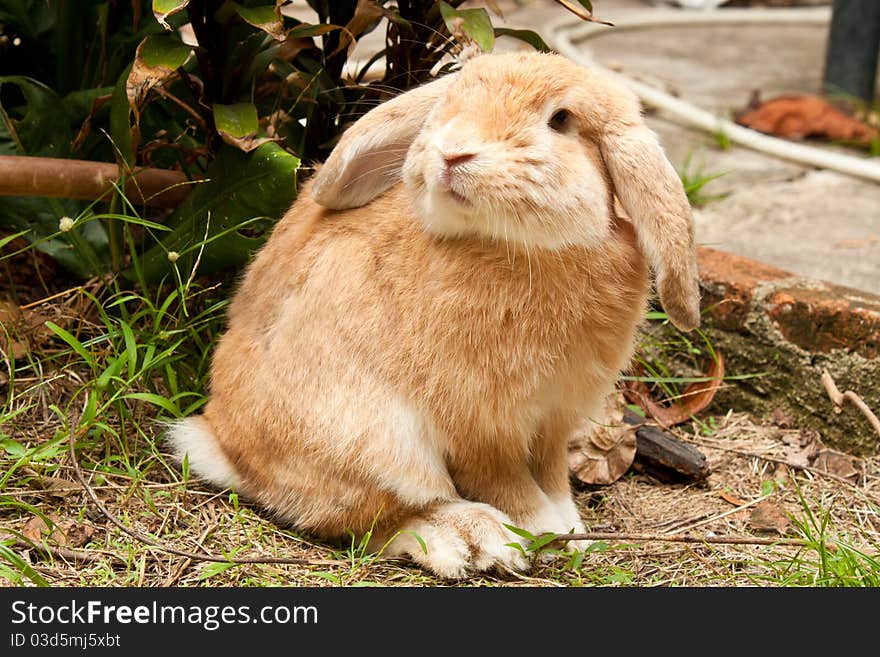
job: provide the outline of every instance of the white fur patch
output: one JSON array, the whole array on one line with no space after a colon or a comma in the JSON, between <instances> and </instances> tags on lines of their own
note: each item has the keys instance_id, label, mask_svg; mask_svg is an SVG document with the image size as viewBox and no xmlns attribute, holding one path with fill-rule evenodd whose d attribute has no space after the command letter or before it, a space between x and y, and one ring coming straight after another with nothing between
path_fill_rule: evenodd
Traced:
<instances>
[{"instance_id":1,"label":"white fur patch","mask_svg":"<svg viewBox=\"0 0 880 657\"><path fill-rule=\"evenodd\" d=\"M528 516L521 520L521 528L526 530L536 536L546 532L555 533L566 533L571 527L566 525L566 520L560 512L557 506L546 494L542 494L542 499L539 507Z\"/></svg>"},{"instance_id":2,"label":"white fur patch","mask_svg":"<svg viewBox=\"0 0 880 657\"><path fill-rule=\"evenodd\" d=\"M376 437L384 443L382 458L384 467L378 474L382 485L398 494L409 505L420 506L450 493L454 488L450 479L443 454L446 442L431 421L400 396L394 394L384 415L375 428Z\"/></svg>"},{"instance_id":3,"label":"white fur patch","mask_svg":"<svg viewBox=\"0 0 880 657\"><path fill-rule=\"evenodd\" d=\"M177 460L181 462L187 455L190 471L220 487L237 486L239 478L235 470L218 445L206 422L201 417L190 417L173 424L166 434L167 439Z\"/></svg>"},{"instance_id":4,"label":"white fur patch","mask_svg":"<svg viewBox=\"0 0 880 657\"><path fill-rule=\"evenodd\" d=\"M442 577L453 579L463 577L474 571L485 571L496 565L522 571L528 567L528 563L522 553L506 544L517 541L517 537L502 525L513 523L504 513L486 504L462 501L448 503L433 511L428 519L420 518L404 525L401 532L391 543L385 553L386 556L407 555L424 567Z\"/></svg>"}]
</instances>

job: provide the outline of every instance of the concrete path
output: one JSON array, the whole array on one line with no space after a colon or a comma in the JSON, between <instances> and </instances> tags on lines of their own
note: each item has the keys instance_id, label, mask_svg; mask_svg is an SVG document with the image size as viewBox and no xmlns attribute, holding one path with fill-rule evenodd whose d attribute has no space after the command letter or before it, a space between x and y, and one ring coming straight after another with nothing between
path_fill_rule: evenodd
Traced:
<instances>
[{"instance_id":1,"label":"concrete path","mask_svg":"<svg viewBox=\"0 0 880 657\"><path fill-rule=\"evenodd\" d=\"M647 123L659 134L672 163L694 175L724 174L704 187L703 195L721 197L694 211L699 243L780 267L801 275L876 293L880 292L880 185L792 163L737 146L722 149L716 136L687 128L648 107ZM582 46L595 61L727 118L746 105L753 90L759 90L765 99L784 93L815 93L819 88L823 69L826 29L820 26L752 26L744 27L667 27L625 31L597 26L604 34ZM534 29L547 38L554 25L578 19L551 0L498 0L506 19L495 24ZM673 9L675 3L658 0L593 0L597 15L623 28L630 21ZM379 28L362 41L357 50L365 57L382 47L383 30ZM523 47L520 42L499 38L496 50ZM822 148L844 150L816 142Z\"/></svg>"},{"instance_id":2,"label":"concrete path","mask_svg":"<svg viewBox=\"0 0 880 657\"><path fill-rule=\"evenodd\" d=\"M688 168L692 175L725 174L703 188L704 195L723 195L695 211L698 242L789 270L795 273L877 293L880 289L880 185L829 171L801 166L737 146L722 149L716 136L685 128L661 113L649 111L647 121L659 134L671 160L678 169ZM820 87L827 30L818 26L755 26L741 27L668 27L616 32L614 28L600 28L606 33L582 45L595 61L727 118L746 105L753 90L759 90L765 99L784 93L815 93ZM528 27L544 33L568 13L553 2L541 0L523 3L505 16L511 25ZM630 20L648 16L660 6L668 10L671 4L644 0L595 0L596 13L622 27Z\"/></svg>"}]
</instances>

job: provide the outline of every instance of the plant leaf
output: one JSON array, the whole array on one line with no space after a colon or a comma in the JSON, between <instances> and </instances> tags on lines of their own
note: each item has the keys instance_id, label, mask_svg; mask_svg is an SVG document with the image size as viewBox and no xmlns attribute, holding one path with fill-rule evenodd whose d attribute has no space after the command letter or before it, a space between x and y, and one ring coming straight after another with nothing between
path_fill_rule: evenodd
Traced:
<instances>
[{"instance_id":1,"label":"plant leaf","mask_svg":"<svg viewBox=\"0 0 880 657\"><path fill-rule=\"evenodd\" d=\"M721 353L716 351L716 358L712 360L706 378L689 384L671 405L664 405L653 399L644 381L632 380L625 381L624 394L628 402L637 404L645 411L646 415L652 418L665 428L682 423L706 408L711 403L725 376L725 364Z\"/></svg>"},{"instance_id":2,"label":"plant leaf","mask_svg":"<svg viewBox=\"0 0 880 657\"><path fill-rule=\"evenodd\" d=\"M172 26L165 20L170 16L184 10L189 3L189 0L153 0L152 5L153 13L157 21L167 30L171 30Z\"/></svg>"},{"instance_id":3,"label":"plant leaf","mask_svg":"<svg viewBox=\"0 0 880 657\"><path fill-rule=\"evenodd\" d=\"M170 250L181 254L176 266L183 271L190 271L201 244L205 243L199 267L202 274L244 265L253 250L263 243L266 235L250 235L241 233L242 226L257 228L263 225L267 230L287 209L296 195L296 171L300 160L271 141L248 153L224 146L206 172L207 181L196 186L186 199L164 222L173 232L163 235L162 242L142 255L141 264L146 281L156 281L169 274L174 274L174 267L166 256Z\"/></svg>"},{"instance_id":4,"label":"plant leaf","mask_svg":"<svg viewBox=\"0 0 880 657\"><path fill-rule=\"evenodd\" d=\"M135 116L135 124L139 123L141 107L149 91L155 86L163 83L176 75L176 70L184 64L192 53L192 48L183 43L179 38L169 35L154 35L145 37L138 46L133 64L126 82L126 93L130 107Z\"/></svg>"},{"instance_id":5,"label":"plant leaf","mask_svg":"<svg viewBox=\"0 0 880 657\"><path fill-rule=\"evenodd\" d=\"M490 17L487 11L482 8L459 10L454 8L445 2L439 2L442 17L451 35L458 40L467 41L473 41L484 52L491 52L494 46L494 31Z\"/></svg>"},{"instance_id":6,"label":"plant leaf","mask_svg":"<svg viewBox=\"0 0 880 657\"><path fill-rule=\"evenodd\" d=\"M23 76L0 76L0 89L7 84L17 87L24 98L24 106L17 112L0 104L0 154L9 155L40 155L50 157L64 157L69 155L73 132L70 126L70 119L65 111L62 101L54 91L39 81ZM15 114L19 114L21 118L14 118Z\"/></svg>"},{"instance_id":7,"label":"plant leaf","mask_svg":"<svg viewBox=\"0 0 880 657\"><path fill-rule=\"evenodd\" d=\"M73 335L63 328L50 321L46 321L45 325L73 349L90 366L93 371L97 371L97 365L93 355L88 352L80 341Z\"/></svg>"},{"instance_id":8,"label":"plant leaf","mask_svg":"<svg viewBox=\"0 0 880 657\"><path fill-rule=\"evenodd\" d=\"M590 0L578 0L576 3L569 0L554 0L559 4L583 20L608 25L613 25L613 23L595 18L592 14L593 10L592 4Z\"/></svg>"},{"instance_id":9,"label":"plant leaf","mask_svg":"<svg viewBox=\"0 0 880 657\"><path fill-rule=\"evenodd\" d=\"M258 114L256 106L251 103L239 103L231 105L225 105L217 104L213 105L213 109L215 125L223 141L248 153L271 139L266 138L255 138L259 128Z\"/></svg>"},{"instance_id":10,"label":"plant leaf","mask_svg":"<svg viewBox=\"0 0 880 657\"><path fill-rule=\"evenodd\" d=\"M134 392L122 396L121 399L131 399L146 402L160 407L172 415L176 418L182 417L182 412L173 402L159 395L145 392Z\"/></svg>"},{"instance_id":11,"label":"plant leaf","mask_svg":"<svg viewBox=\"0 0 880 657\"><path fill-rule=\"evenodd\" d=\"M552 48L545 42L539 34L531 30L524 29L494 28L495 37L506 36L520 40L530 45L536 50L542 52L554 52Z\"/></svg>"},{"instance_id":12,"label":"plant leaf","mask_svg":"<svg viewBox=\"0 0 880 657\"><path fill-rule=\"evenodd\" d=\"M235 10L241 18L251 25L265 32L271 36L276 40L281 41L285 39L287 34L284 28L284 22L281 13L281 6L282 2L277 2L273 5L263 5L251 7L245 7L237 3L233 3Z\"/></svg>"},{"instance_id":13,"label":"plant leaf","mask_svg":"<svg viewBox=\"0 0 880 657\"><path fill-rule=\"evenodd\" d=\"M288 37L293 38L305 38L319 36L337 30L342 29L341 26L330 24L310 24L302 23L288 30Z\"/></svg>"}]
</instances>

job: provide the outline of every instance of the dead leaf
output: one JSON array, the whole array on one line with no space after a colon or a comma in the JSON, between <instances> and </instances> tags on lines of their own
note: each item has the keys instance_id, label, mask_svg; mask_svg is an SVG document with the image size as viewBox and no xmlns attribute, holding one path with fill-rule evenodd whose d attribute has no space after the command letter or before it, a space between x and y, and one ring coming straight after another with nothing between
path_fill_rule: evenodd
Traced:
<instances>
[{"instance_id":1,"label":"dead leaf","mask_svg":"<svg viewBox=\"0 0 880 657\"><path fill-rule=\"evenodd\" d=\"M785 412L780 408L776 407L772 412L770 418L771 422L776 426L783 429L789 429L793 427L794 423L793 417Z\"/></svg>"},{"instance_id":2,"label":"dead leaf","mask_svg":"<svg viewBox=\"0 0 880 657\"><path fill-rule=\"evenodd\" d=\"M635 457L637 444L636 433L636 426L625 423L623 419L624 401L620 395L609 395L605 402L601 417L595 420L587 419L575 432L569 442L569 468L579 480L589 484L610 484L620 478L631 466Z\"/></svg>"},{"instance_id":3,"label":"dead leaf","mask_svg":"<svg viewBox=\"0 0 880 657\"><path fill-rule=\"evenodd\" d=\"M775 532L782 536L786 534L791 527L791 523L790 519L784 510L776 503L771 500L764 500L755 506L750 515L748 524L751 529L760 532Z\"/></svg>"},{"instance_id":4,"label":"dead leaf","mask_svg":"<svg viewBox=\"0 0 880 657\"><path fill-rule=\"evenodd\" d=\"M41 490L54 497L58 497L62 498L67 496L72 493L79 492L81 489L79 485L69 480L58 477L48 476L44 476L34 480L33 481L40 486Z\"/></svg>"},{"instance_id":5,"label":"dead leaf","mask_svg":"<svg viewBox=\"0 0 880 657\"><path fill-rule=\"evenodd\" d=\"M93 526L72 520L68 520L60 523L59 528L63 533L68 547L76 548L84 545L90 541L95 531Z\"/></svg>"},{"instance_id":6,"label":"dead leaf","mask_svg":"<svg viewBox=\"0 0 880 657\"><path fill-rule=\"evenodd\" d=\"M64 534L60 529L58 525L59 521L58 517L54 515L48 515L51 526L41 516L35 516L26 522L21 534L34 543L41 543L45 540L49 540L62 546L66 544L66 539Z\"/></svg>"},{"instance_id":7,"label":"dead leaf","mask_svg":"<svg viewBox=\"0 0 880 657\"><path fill-rule=\"evenodd\" d=\"M691 383L685 389L671 405L664 405L654 400L646 384L641 381L627 381L624 386L624 394L629 402L637 404L644 410L646 414L660 424L664 429L682 423L706 408L712 401L725 376L724 360L721 353L716 351L716 359L711 362L709 370L705 376L710 380Z\"/></svg>"},{"instance_id":8,"label":"dead leaf","mask_svg":"<svg viewBox=\"0 0 880 657\"><path fill-rule=\"evenodd\" d=\"M782 437L782 441L785 446L784 451L785 455L785 459L788 465L797 468L804 468L809 467L818 454L822 444L818 432L810 429L802 429L796 432L790 431L785 433Z\"/></svg>"},{"instance_id":9,"label":"dead leaf","mask_svg":"<svg viewBox=\"0 0 880 657\"><path fill-rule=\"evenodd\" d=\"M735 120L739 124L761 132L789 139L802 139L813 137L853 143L866 146L879 135L877 129L838 109L823 98L811 95L786 95L763 102L758 101L755 107L750 107L737 115Z\"/></svg>"},{"instance_id":10,"label":"dead leaf","mask_svg":"<svg viewBox=\"0 0 880 657\"><path fill-rule=\"evenodd\" d=\"M813 463L813 467L819 470L833 474L846 479L856 480L861 472L857 467L858 463L855 458L834 450L828 449L823 449L818 454Z\"/></svg>"},{"instance_id":11,"label":"dead leaf","mask_svg":"<svg viewBox=\"0 0 880 657\"><path fill-rule=\"evenodd\" d=\"M735 496L724 491L720 491L719 495L723 500L735 506L742 506L746 504L746 502Z\"/></svg>"},{"instance_id":12,"label":"dead leaf","mask_svg":"<svg viewBox=\"0 0 880 657\"><path fill-rule=\"evenodd\" d=\"M50 542L63 547L79 547L87 543L93 537L95 527L73 520L60 521L57 516L50 514L48 517L52 524L51 528L41 516L35 516L28 520L22 531L22 535L34 543Z\"/></svg>"},{"instance_id":13,"label":"dead leaf","mask_svg":"<svg viewBox=\"0 0 880 657\"><path fill-rule=\"evenodd\" d=\"M8 300L0 300L0 353L13 359L20 359L26 356L30 350L30 344L22 332L24 322L22 312L17 304Z\"/></svg>"},{"instance_id":14,"label":"dead leaf","mask_svg":"<svg viewBox=\"0 0 880 657\"><path fill-rule=\"evenodd\" d=\"M338 48L333 53L333 55L343 51L354 47L359 36L365 32L384 16L385 16L386 10L375 2L375 0L358 0L354 15L351 19L345 26L340 36Z\"/></svg>"}]
</instances>

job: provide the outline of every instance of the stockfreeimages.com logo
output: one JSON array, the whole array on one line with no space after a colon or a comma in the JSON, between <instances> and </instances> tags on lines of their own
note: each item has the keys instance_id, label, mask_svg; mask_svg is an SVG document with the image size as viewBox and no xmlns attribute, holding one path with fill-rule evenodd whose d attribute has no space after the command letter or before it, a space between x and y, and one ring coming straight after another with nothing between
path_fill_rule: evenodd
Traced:
<instances>
[{"instance_id":1,"label":"stockfreeimages.com logo","mask_svg":"<svg viewBox=\"0 0 880 657\"><path fill-rule=\"evenodd\" d=\"M318 609L314 606L269 605L254 609L249 605L178 605L160 604L154 600L151 604L135 605L111 605L98 600L92 600L82 603L75 600L62 604L36 604L18 600L11 604L13 625L71 625L118 624L187 625L200 626L206 630L213 631L224 625L257 623L268 624L318 624Z\"/></svg>"}]
</instances>

